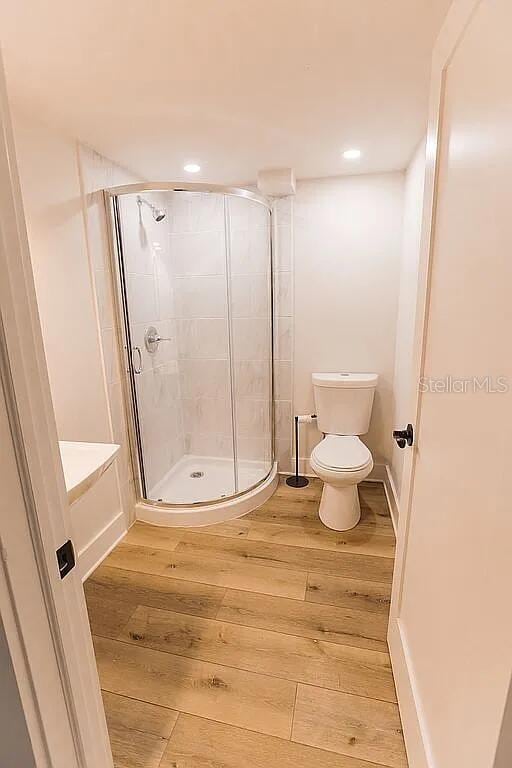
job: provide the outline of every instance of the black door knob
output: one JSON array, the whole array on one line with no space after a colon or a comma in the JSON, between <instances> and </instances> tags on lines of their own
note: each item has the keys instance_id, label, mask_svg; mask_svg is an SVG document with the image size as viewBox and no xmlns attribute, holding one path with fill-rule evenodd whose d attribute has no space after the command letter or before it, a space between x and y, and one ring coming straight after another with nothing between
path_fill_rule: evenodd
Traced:
<instances>
[{"instance_id":1,"label":"black door knob","mask_svg":"<svg viewBox=\"0 0 512 768\"><path fill-rule=\"evenodd\" d=\"M412 424L408 424L405 430L393 430L393 437L396 441L399 447L403 449L406 445L411 446L413 443L414 433Z\"/></svg>"}]
</instances>

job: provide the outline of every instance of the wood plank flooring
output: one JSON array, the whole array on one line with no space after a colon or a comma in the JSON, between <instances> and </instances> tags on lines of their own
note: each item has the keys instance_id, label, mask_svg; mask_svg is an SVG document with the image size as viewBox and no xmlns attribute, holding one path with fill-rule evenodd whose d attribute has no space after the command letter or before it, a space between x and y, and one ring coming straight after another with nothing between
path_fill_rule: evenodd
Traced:
<instances>
[{"instance_id":1,"label":"wood plank flooring","mask_svg":"<svg viewBox=\"0 0 512 768\"><path fill-rule=\"evenodd\" d=\"M196 529L157 528L138 523L84 584L113 753L115 768L403 768L407 765L386 639L395 539L381 483L363 483L360 487L362 521L353 531L337 533L324 528L317 515L322 483L314 479L306 489L294 490L281 483L269 502L240 520Z\"/></svg>"}]
</instances>

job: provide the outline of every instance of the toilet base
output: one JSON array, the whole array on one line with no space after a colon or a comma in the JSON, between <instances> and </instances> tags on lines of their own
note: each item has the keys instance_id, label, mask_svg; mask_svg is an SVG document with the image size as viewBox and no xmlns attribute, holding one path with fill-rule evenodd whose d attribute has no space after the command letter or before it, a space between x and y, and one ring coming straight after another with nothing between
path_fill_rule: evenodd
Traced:
<instances>
[{"instance_id":1,"label":"toilet base","mask_svg":"<svg viewBox=\"0 0 512 768\"><path fill-rule=\"evenodd\" d=\"M348 530L355 527L359 522L361 515L357 484L342 487L338 487L324 483L324 485L319 510L319 516L324 525L332 530L343 531Z\"/></svg>"}]
</instances>

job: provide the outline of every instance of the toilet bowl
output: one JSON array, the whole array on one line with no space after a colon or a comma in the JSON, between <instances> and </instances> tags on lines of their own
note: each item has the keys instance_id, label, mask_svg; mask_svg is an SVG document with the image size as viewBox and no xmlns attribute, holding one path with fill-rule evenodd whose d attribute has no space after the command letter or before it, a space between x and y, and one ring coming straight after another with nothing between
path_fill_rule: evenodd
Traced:
<instances>
[{"instance_id":1,"label":"toilet bowl","mask_svg":"<svg viewBox=\"0 0 512 768\"><path fill-rule=\"evenodd\" d=\"M324 487L319 508L319 516L324 525L334 530L340 531L349 530L358 524L361 514L357 485L369 475L373 467L372 455L364 443L357 436L327 434L313 450L310 459L311 468L324 483Z\"/></svg>"},{"instance_id":2,"label":"toilet bowl","mask_svg":"<svg viewBox=\"0 0 512 768\"><path fill-rule=\"evenodd\" d=\"M373 460L369 450L358 436L368 433L375 391L378 381L378 373L366 373L334 372L330 373L312 373L312 379L317 419L317 426L324 436L320 443L313 449L310 459L312 469L324 483L319 512L320 519L329 528L340 531L347 530L356 526L360 518L360 508L357 485L368 476L373 467Z\"/></svg>"}]
</instances>

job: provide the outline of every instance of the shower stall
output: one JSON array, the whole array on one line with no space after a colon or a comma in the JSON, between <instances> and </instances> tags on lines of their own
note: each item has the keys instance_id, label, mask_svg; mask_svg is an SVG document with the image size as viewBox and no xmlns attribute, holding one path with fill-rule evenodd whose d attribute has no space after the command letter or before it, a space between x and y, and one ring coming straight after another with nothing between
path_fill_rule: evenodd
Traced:
<instances>
[{"instance_id":1,"label":"shower stall","mask_svg":"<svg viewBox=\"0 0 512 768\"><path fill-rule=\"evenodd\" d=\"M132 462L139 492L137 518L164 525L196 525L238 517L264 501L273 492L277 479L273 440L273 330L271 209L267 199L246 190L198 184L135 184L105 191L112 241L112 266L118 316L118 337L126 372L125 391L131 440Z\"/></svg>"}]
</instances>

